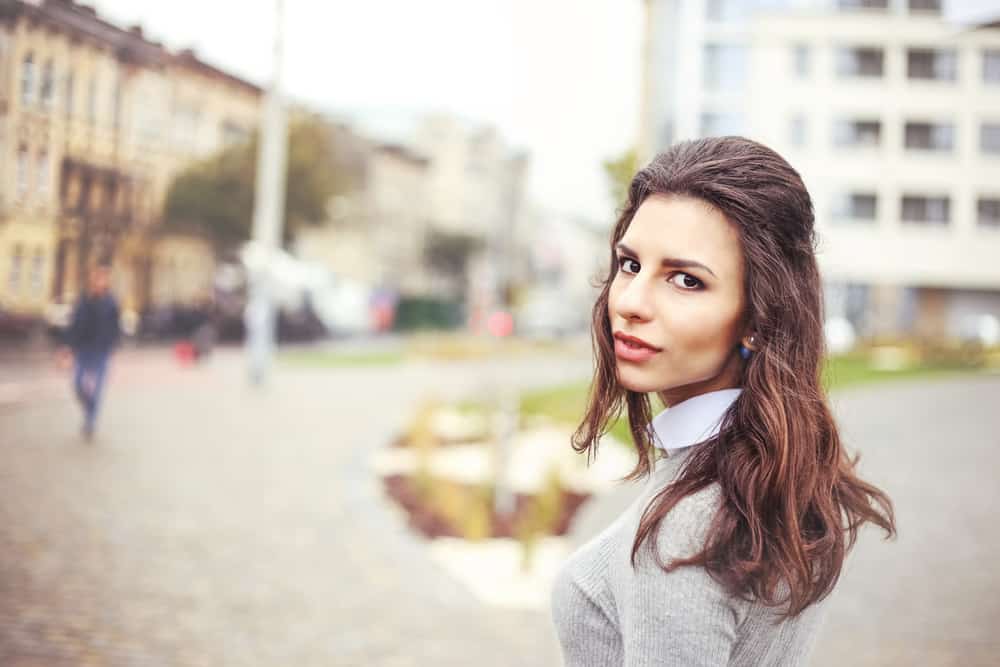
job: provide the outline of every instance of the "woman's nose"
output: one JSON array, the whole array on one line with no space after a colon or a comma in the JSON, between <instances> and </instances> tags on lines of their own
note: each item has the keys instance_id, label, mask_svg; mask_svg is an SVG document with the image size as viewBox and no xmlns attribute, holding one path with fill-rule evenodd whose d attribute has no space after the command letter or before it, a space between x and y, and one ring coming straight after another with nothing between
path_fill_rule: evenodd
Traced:
<instances>
[{"instance_id":1,"label":"woman's nose","mask_svg":"<svg viewBox=\"0 0 1000 667\"><path fill-rule=\"evenodd\" d=\"M614 306L616 314L624 319L644 321L651 318L651 309L647 292L647 287L639 277L635 276L627 283L619 293Z\"/></svg>"}]
</instances>

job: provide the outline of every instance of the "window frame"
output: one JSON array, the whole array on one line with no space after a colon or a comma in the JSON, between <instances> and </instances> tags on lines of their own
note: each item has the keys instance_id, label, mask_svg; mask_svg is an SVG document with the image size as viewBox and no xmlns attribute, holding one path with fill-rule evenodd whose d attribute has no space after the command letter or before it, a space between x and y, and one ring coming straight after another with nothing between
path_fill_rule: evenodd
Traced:
<instances>
[{"instance_id":1,"label":"window frame","mask_svg":"<svg viewBox=\"0 0 1000 667\"><path fill-rule=\"evenodd\" d=\"M883 80L886 75L886 49L881 46L877 46L857 44L845 44L835 47L834 58L834 72L837 79L869 80ZM865 73L861 65L863 53L878 54L878 73ZM844 65L849 62L853 62L854 66L849 71ZM846 59L849 54L852 60Z\"/></svg>"},{"instance_id":2,"label":"window frame","mask_svg":"<svg viewBox=\"0 0 1000 667\"><path fill-rule=\"evenodd\" d=\"M982 229L988 229L1000 231L1000 194L996 195L979 195L976 199L976 227ZM996 217L986 221L983 215L985 204L996 208Z\"/></svg>"},{"instance_id":3,"label":"window frame","mask_svg":"<svg viewBox=\"0 0 1000 667\"><path fill-rule=\"evenodd\" d=\"M956 137L957 131L957 123L942 121L910 120L904 120L903 127L903 150L933 154L953 154L956 149L957 141ZM917 145L911 142L911 137L917 137L918 128L929 128L928 145ZM940 132L947 129L948 140L946 145L935 145L935 137L940 138Z\"/></svg>"},{"instance_id":4,"label":"window frame","mask_svg":"<svg viewBox=\"0 0 1000 667\"><path fill-rule=\"evenodd\" d=\"M900 223L909 226L940 228L950 228L952 221L951 195L908 194L904 192L900 196ZM911 202L922 201L925 215L920 218L906 216L907 200ZM934 219L929 214L932 210L932 204L943 204L942 209L944 213L943 219Z\"/></svg>"}]
</instances>

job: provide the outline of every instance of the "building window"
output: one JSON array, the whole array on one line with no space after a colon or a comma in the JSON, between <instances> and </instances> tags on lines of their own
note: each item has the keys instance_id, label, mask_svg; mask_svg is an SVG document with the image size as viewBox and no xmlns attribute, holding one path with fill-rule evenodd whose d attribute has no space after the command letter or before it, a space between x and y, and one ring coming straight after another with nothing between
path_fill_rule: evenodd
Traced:
<instances>
[{"instance_id":1,"label":"building window","mask_svg":"<svg viewBox=\"0 0 1000 667\"><path fill-rule=\"evenodd\" d=\"M996 154L1000 154L1000 123L984 123L980 129L980 149L983 153Z\"/></svg>"},{"instance_id":2,"label":"building window","mask_svg":"<svg viewBox=\"0 0 1000 667\"><path fill-rule=\"evenodd\" d=\"M926 12L939 14L941 11L941 0L909 0L908 3L909 10L912 12Z\"/></svg>"},{"instance_id":3,"label":"building window","mask_svg":"<svg viewBox=\"0 0 1000 667\"><path fill-rule=\"evenodd\" d=\"M28 191L29 181L29 153L27 147L23 145L18 149L16 176L16 185L18 198L23 199L26 195Z\"/></svg>"},{"instance_id":4,"label":"building window","mask_svg":"<svg viewBox=\"0 0 1000 667\"><path fill-rule=\"evenodd\" d=\"M96 123L97 113L97 93L98 85L96 77L91 77L88 87L87 114L87 119L91 124Z\"/></svg>"},{"instance_id":5,"label":"building window","mask_svg":"<svg viewBox=\"0 0 1000 667\"><path fill-rule=\"evenodd\" d=\"M39 154L37 167L36 188L40 194L47 194L50 186L50 178L49 180L50 168L49 159L47 151L42 150Z\"/></svg>"},{"instance_id":6,"label":"building window","mask_svg":"<svg viewBox=\"0 0 1000 667\"><path fill-rule=\"evenodd\" d=\"M933 197L913 195L903 195L902 200L902 222L907 223L944 226L950 224L950 199L946 197Z\"/></svg>"},{"instance_id":7,"label":"building window","mask_svg":"<svg viewBox=\"0 0 1000 667\"><path fill-rule=\"evenodd\" d=\"M661 150L671 145L674 141L675 132L673 119L666 119L660 126L657 146Z\"/></svg>"},{"instance_id":8,"label":"building window","mask_svg":"<svg viewBox=\"0 0 1000 667\"><path fill-rule=\"evenodd\" d=\"M807 122L805 114L797 114L792 116L789 127L789 143L795 147L802 147L806 145L807 141Z\"/></svg>"},{"instance_id":9,"label":"building window","mask_svg":"<svg viewBox=\"0 0 1000 667\"><path fill-rule=\"evenodd\" d=\"M74 73L71 69L66 75L65 86L65 112L67 117L71 117L74 112L75 77Z\"/></svg>"},{"instance_id":10,"label":"building window","mask_svg":"<svg viewBox=\"0 0 1000 667\"><path fill-rule=\"evenodd\" d=\"M744 0L706 0L706 17L709 22L735 22L748 18L752 3L748 3Z\"/></svg>"},{"instance_id":11,"label":"building window","mask_svg":"<svg viewBox=\"0 0 1000 667\"><path fill-rule=\"evenodd\" d=\"M809 46L805 44L795 44L792 48L793 71L795 76L800 79L806 79L809 75L811 60L811 52Z\"/></svg>"},{"instance_id":12,"label":"building window","mask_svg":"<svg viewBox=\"0 0 1000 667\"><path fill-rule=\"evenodd\" d=\"M835 123L834 130L834 144L839 147L876 147L880 145L881 131L881 122L877 120L842 120Z\"/></svg>"},{"instance_id":13,"label":"building window","mask_svg":"<svg viewBox=\"0 0 1000 667\"><path fill-rule=\"evenodd\" d=\"M52 61L48 59L43 68L39 97L41 106L46 110L50 110L52 106L54 87L54 69Z\"/></svg>"},{"instance_id":14,"label":"building window","mask_svg":"<svg viewBox=\"0 0 1000 667\"><path fill-rule=\"evenodd\" d=\"M17 292L20 284L22 267L23 255L22 245L19 243L15 243L12 248L11 260L8 277L8 281L9 291L13 292Z\"/></svg>"},{"instance_id":15,"label":"building window","mask_svg":"<svg viewBox=\"0 0 1000 667\"><path fill-rule=\"evenodd\" d=\"M741 46L729 44L707 44L704 48L704 84L710 90L732 90L742 88L746 80L746 49Z\"/></svg>"},{"instance_id":16,"label":"building window","mask_svg":"<svg viewBox=\"0 0 1000 667\"><path fill-rule=\"evenodd\" d=\"M867 9L884 10L888 9L888 0L836 0L837 9L846 10Z\"/></svg>"},{"instance_id":17,"label":"building window","mask_svg":"<svg viewBox=\"0 0 1000 667\"><path fill-rule=\"evenodd\" d=\"M909 149L939 151L951 151L954 147L954 125L946 123L907 122L904 127L904 142L905 148Z\"/></svg>"},{"instance_id":18,"label":"building window","mask_svg":"<svg viewBox=\"0 0 1000 667\"><path fill-rule=\"evenodd\" d=\"M741 114L729 112L706 112L701 114L701 136L705 137L712 136L720 136L739 135L744 133L744 119Z\"/></svg>"},{"instance_id":19,"label":"building window","mask_svg":"<svg viewBox=\"0 0 1000 667\"><path fill-rule=\"evenodd\" d=\"M835 196L832 209L832 216L835 221L855 221L874 222L877 215L877 197L875 193L865 192L846 192Z\"/></svg>"},{"instance_id":20,"label":"building window","mask_svg":"<svg viewBox=\"0 0 1000 667\"><path fill-rule=\"evenodd\" d=\"M224 148L243 143L248 140L250 135L246 128L230 121L224 121L221 126L221 143Z\"/></svg>"},{"instance_id":21,"label":"building window","mask_svg":"<svg viewBox=\"0 0 1000 667\"><path fill-rule=\"evenodd\" d=\"M882 77L884 72L884 50L876 47L840 47L836 52L836 72L839 77Z\"/></svg>"},{"instance_id":22,"label":"building window","mask_svg":"<svg viewBox=\"0 0 1000 667\"><path fill-rule=\"evenodd\" d=\"M199 109L185 106L178 109L175 114L176 139L178 146L190 152L194 152L198 145L198 135L201 118L201 114Z\"/></svg>"},{"instance_id":23,"label":"building window","mask_svg":"<svg viewBox=\"0 0 1000 667\"><path fill-rule=\"evenodd\" d=\"M35 70L33 56L30 52L23 60L21 74L21 102L22 106L27 107L33 103L35 80Z\"/></svg>"},{"instance_id":24,"label":"building window","mask_svg":"<svg viewBox=\"0 0 1000 667\"><path fill-rule=\"evenodd\" d=\"M114 83L112 104L113 106L113 126L117 128L120 124L121 116L121 105L122 101L121 92L121 83L117 76Z\"/></svg>"},{"instance_id":25,"label":"building window","mask_svg":"<svg viewBox=\"0 0 1000 667\"><path fill-rule=\"evenodd\" d=\"M983 79L985 83L996 84L1000 84L1000 49L987 49L983 51Z\"/></svg>"},{"instance_id":26,"label":"building window","mask_svg":"<svg viewBox=\"0 0 1000 667\"><path fill-rule=\"evenodd\" d=\"M957 55L954 49L924 49L915 48L907 50L907 75L909 79L935 80L942 81L955 81L957 77Z\"/></svg>"},{"instance_id":27,"label":"building window","mask_svg":"<svg viewBox=\"0 0 1000 667\"><path fill-rule=\"evenodd\" d=\"M43 292L43 273L45 261L44 248L38 247L35 251L32 262L29 280L30 287L34 294L39 295Z\"/></svg>"},{"instance_id":28,"label":"building window","mask_svg":"<svg viewBox=\"0 0 1000 667\"><path fill-rule=\"evenodd\" d=\"M1000 198L986 198L980 197L977 202L977 222L979 226L995 228L1000 229Z\"/></svg>"}]
</instances>

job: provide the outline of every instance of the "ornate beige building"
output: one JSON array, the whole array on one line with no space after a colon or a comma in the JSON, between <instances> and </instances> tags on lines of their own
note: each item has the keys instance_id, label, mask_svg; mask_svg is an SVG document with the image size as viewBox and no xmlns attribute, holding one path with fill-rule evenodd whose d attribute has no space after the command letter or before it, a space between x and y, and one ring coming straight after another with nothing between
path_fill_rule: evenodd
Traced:
<instances>
[{"instance_id":1,"label":"ornate beige building","mask_svg":"<svg viewBox=\"0 0 1000 667\"><path fill-rule=\"evenodd\" d=\"M114 263L115 286L126 310L136 310L151 300L192 300L209 294L213 259L206 244L193 239L165 238L157 234L167 189L173 176L191 161L249 137L258 121L262 91L254 85L204 63L188 50L176 54L143 36L141 28L122 29L101 19L91 8L66 0L0 0L0 167L0 305L27 314L40 314L49 303L70 300L78 291L88 263L105 259Z\"/></svg>"}]
</instances>

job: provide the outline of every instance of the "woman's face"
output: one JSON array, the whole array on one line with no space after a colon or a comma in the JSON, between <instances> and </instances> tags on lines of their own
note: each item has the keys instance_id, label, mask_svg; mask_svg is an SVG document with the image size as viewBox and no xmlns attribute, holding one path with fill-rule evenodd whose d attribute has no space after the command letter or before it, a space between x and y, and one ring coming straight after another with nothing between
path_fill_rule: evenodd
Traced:
<instances>
[{"instance_id":1,"label":"woman's face","mask_svg":"<svg viewBox=\"0 0 1000 667\"><path fill-rule=\"evenodd\" d=\"M703 201L687 197L649 196L640 206L617 247L618 269L609 291L608 312L615 345L618 381L627 389L638 392L659 392L668 406L709 391L738 386L742 362L737 350L744 332L743 256L737 230L717 209Z\"/></svg>"}]
</instances>

